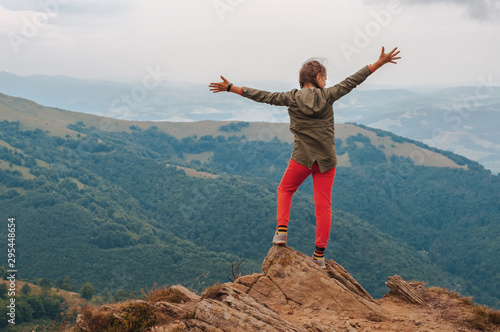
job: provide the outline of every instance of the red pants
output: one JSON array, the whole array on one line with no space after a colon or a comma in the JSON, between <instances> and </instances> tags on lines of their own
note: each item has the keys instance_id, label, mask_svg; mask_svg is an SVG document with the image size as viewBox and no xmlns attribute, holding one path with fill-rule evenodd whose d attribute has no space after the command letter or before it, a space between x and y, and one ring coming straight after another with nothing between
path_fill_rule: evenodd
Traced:
<instances>
[{"instance_id":1,"label":"red pants","mask_svg":"<svg viewBox=\"0 0 500 332\"><path fill-rule=\"evenodd\" d=\"M298 188L311 173L313 177L314 198L316 222L316 238L315 245L319 247L326 248L330 233L331 223L331 196L335 173L335 168L321 174L317 162L313 164L312 170L291 159L278 188L277 209L277 221L278 225L284 225L288 226L292 197Z\"/></svg>"}]
</instances>

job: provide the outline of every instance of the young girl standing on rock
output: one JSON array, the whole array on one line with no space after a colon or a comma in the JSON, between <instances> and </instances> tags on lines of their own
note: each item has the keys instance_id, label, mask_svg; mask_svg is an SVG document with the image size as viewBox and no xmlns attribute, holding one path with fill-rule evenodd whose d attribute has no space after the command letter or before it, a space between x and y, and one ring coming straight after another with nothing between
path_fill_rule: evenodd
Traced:
<instances>
[{"instance_id":1,"label":"young girl standing on rock","mask_svg":"<svg viewBox=\"0 0 500 332\"><path fill-rule=\"evenodd\" d=\"M325 268L324 254L330 234L331 222L331 196L337 162L334 138L334 117L332 104L365 80L368 76L387 63L395 63L399 58L397 48L386 54L383 47L379 59L374 63L364 67L343 81L331 87L325 88L327 76L326 69L320 62L313 60L304 63L299 74L300 90L296 89L286 92L268 92L247 87L236 87L221 75L222 82L209 84L210 90L215 93L225 91L239 94L255 101L278 106L287 106L290 118L290 130L294 135L294 148L287 168L278 187L277 208L277 227L273 240L273 244L286 244L289 219L292 197L295 192L307 177L312 174L313 180L316 226L316 248L312 258L320 267Z\"/></svg>"}]
</instances>

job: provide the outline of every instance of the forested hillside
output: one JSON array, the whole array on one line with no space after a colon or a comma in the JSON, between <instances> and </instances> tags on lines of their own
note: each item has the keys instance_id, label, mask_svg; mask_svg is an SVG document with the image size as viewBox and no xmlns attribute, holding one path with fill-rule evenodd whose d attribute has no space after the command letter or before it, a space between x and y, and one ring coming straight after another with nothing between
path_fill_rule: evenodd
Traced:
<instances>
[{"instance_id":1,"label":"forested hillside","mask_svg":"<svg viewBox=\"0 0 500 332\"><path fill-rule=\"evenodd\" d=\"M77 285L91 281L98 290L128 288L137 290L154 284L183 284L196 289L232 277L231 264L244 259L240 272L257 271L270 246L274 229L276 187L290 157L292 145L276 138L265 141L249 140L242 134L248 124L229 126L223 123L211 135L192 135L180 139L153 125L146 128L141 122L121 130L116 126L97 128L84 121L73 121L63 134L33 128L34 124L24 125L21 115L19 121L0 122L0 218L15 217L17 221L18 270L22 278L58 278L68 275ZM497 306L500 297L499 260L500 180L476 163L459 156L421 146L386 132L357 127L359 131L336 141L338 152L349 167L339 167L334 186L334 218L327 258L335 258L376 298L386 293L385 279L393 274L455 289L458 284L463 295L471 295L480 303ZM294 198L289 235L289 245L305 253L313 252L315 223L311 184L307 182ZM393 148L404 143L437 154L442 154L461 168L419 166L416 159L386 153L392 147L375 144L373 136L392 142ZM7 229L0 229L0 247L6 247Z\"/></svg>"}]
</instances>

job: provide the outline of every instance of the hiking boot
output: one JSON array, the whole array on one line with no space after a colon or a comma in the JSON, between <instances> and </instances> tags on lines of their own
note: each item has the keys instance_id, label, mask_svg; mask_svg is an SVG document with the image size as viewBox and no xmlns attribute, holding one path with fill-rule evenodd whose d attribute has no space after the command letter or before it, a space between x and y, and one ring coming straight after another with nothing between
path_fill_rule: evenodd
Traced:
<instances>
[{"instance_id":1,"label":"hiking boot","mask_svg":"<svg viewBox=\"0 0 500 332\"><path fill-rule=\"evenodd\" d=\"M287 233L282 233L278 234L278 231L276 231L272 242L274 244L286 244L287 242Z\"/></svg>"},{"instance_id":2,"label":"hiking boot","mask_svg":"<svg viewBox=\"0 0 500 332\"><path fill-rule=\"evenodd\" d=\"M320 268L325 269L326 269L326 266L324 258L322 259L315 259L313 256L312 258L313 262L319 266Z\"/></svg>"}]
</instances>

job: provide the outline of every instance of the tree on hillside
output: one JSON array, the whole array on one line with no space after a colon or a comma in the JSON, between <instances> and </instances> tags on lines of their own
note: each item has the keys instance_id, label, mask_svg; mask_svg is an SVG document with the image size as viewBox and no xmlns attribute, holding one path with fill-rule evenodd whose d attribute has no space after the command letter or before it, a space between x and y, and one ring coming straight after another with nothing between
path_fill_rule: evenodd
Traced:
<instances>
[{"instance_id":1,"label":"tree on hillside","mask_svg":"<svg viewBox=\"0 0 500 332\"><path fill-rule=\"evenodd\" d=\"M42 289L46 290L51 288L51 284L52 284L50 279L48 278L41 278L36 281L36 284L42 287Z\"/></svg>"},{"instance_id":2,"label":"tree on hillside","mask_svg":"<svg viewBox=\"0 0 500 332\"><path fill-rule=\"evenodd\" d=\"M6 284L2 283L0 285L0 298L6 298L6 296L8 289Z\"/></svg>"},{"instance_id":3,"label":"tree on hillside","mask_svg":"<svg viewBox=\"0 0 500 332\"><path fill-rule=\"evenodd\" d=\"M16 323L21 322L31 322L33 319L33 314L34 310L31 308L30 304L25 301L21 300L20 301L16 301Z\"/></svg>"},{"instance_id":4,"label":"tree on hillside","mask_svg":"<svg viewBox=\"0 0 500 332\"><path fill-rule=\"evenodd\" d=\"M31 296L26 299L26 302L30 305L33 310L32 314L35 319L44 317L46 314L42 299L38 296Z\"/></svg>"},{"instance_id":5,"label":"tree on hillside","mask_svg":"<svg viewBox=\"0 0 500 332\"><path fill-rule=\"evenodd\" d=\"M113 295L109 289L107 288L105 288L101 295L105 303L108 303L113 301Z\"/></svg>"},{"instance_id":6,"label":"tree on hillside","mask_svg":"<svg viewBox=\"0 0 500 332\"><path fill-rule=\"evenodd\" d=\"M26 283L22 286L21 291L24 295L29 295L30 291L31 293L31 288L28 283Z\"/></svg>"},{"instance_id":7,"label":"tree on hillside","mask_svg":"<svg viewBox=\"0 0 500 332\"><path fill-rule=\"evenodd\" d=\"M81 288L80 293L81 297L86 299L89 300L90 300L95 293L95 290L93 286L90 282L86 282Z\"/></svg>"},{"instance_id":8,"label":"tree on hillside","mask_svg":"<svg viewBox=\"0 0 500 332\"><path fill-rule=\"evenodd\" d=\"M42 301L43 306L45 310L45 316L54 319L60 314L62 310L61 305L64 301L64 298L56 295L51 296L47 294L42 294L40 297Z\"/></svg>"},{"instance_id":9,"label":"tree on hillside","mask_svg":"<svg viewBox=\"0 0 500 332\"><path fill-rule=\"evenodd\" d=\"M73 285L69 276L66 276L64 279L60 278L55 281L55 283L54 283L57 288L69 291L75 291L76 289L77 288Z\"/></svg>"}]
</instances>

